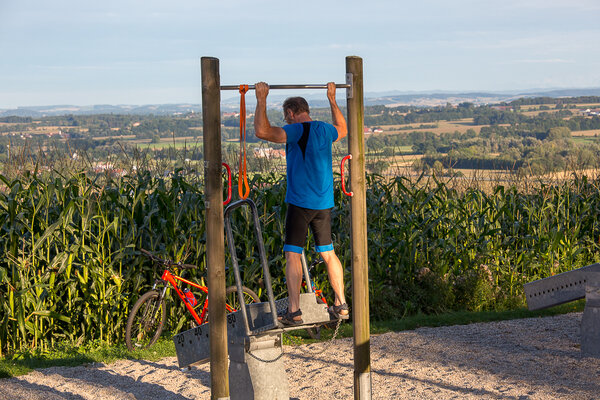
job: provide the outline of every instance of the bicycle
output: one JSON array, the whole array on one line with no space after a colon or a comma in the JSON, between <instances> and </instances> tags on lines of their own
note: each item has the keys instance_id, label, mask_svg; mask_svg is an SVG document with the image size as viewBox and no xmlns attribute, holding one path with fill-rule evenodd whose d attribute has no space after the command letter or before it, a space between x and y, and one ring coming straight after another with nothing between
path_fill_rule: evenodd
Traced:
<instances>
[{"instance_id":1,"label":"bicycle","mask_svg":"<svg viewBox=\"0 0 600 400\"><path fill-rule=\"evenodd\" d=\"M156 279L152 289L141 296L131 310L126 327L126 343L129 350L148 348L154 344L160 336L166 319L166 304L165 297L170 285L175 291L193 317L192 327L199 326L208 321L208 287L188 280L175 274L177 269L191 269L197 266L182 263L160 258L141 248L141 252L154 262L165 267L160 279ZM226 290L226 309L228 313L235 312L239 306L237 286L228 286ZM245 304L260 301L258 295L252 290L242 285ZM200 302L188 286L198 289L200 298L205 298ZM187 285L182 291L176 281L179 281ZM162 289L158 289L162 284Z\"/></svg>"}]
</instances>

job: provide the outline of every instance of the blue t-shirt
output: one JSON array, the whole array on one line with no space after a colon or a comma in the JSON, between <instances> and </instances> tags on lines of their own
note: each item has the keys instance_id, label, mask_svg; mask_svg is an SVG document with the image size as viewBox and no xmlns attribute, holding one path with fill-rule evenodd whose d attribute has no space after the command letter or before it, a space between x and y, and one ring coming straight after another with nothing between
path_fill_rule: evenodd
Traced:
<instances>
[{"instance_id":1,"label":"blue t-shirt","mask_svg":"<svg viewBox=\"0 0 600 400\"><path fill-rule=\"evenodd\" d=\"M333 188L332 159L332 143L336 141L338 136L337 130L333 125L318 121L291 124L283 127L287 135L286 152L287 174L287 181L286 202L300 207L317 210L328 209L334 207Z\"/></svg>"}]
</instances>

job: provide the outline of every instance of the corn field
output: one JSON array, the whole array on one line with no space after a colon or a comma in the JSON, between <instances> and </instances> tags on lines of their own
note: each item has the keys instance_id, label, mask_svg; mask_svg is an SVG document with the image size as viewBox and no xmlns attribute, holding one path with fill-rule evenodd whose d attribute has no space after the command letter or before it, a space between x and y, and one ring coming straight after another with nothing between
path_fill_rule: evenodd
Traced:
<instances>
[{"instance_id":1,"label":"corn field","mask_svg":"<svg viewBox=\"0 0 600 400\"><path fill-rule=\"evenodd\" d=\"M205 273L204 201L201 178L178 174L163 178L144 172L118 179L93 178L81 173L68 176L41 177L30 175L10 179L0 175L0 246L5 254L0 261L0 356L33 348L44 350L64 341L76 344L98 341L113 343L122 341L129 309L161 273L137 251L142 247L166 257L199 266L189 277L200 280ZM519 191L516 186L496 186L492 191L470 188L459 190L434 178L386 178L368 174L367 210L371 317L376 319L397 318L419 312L434 313L449 310L510 309L524 305L522 284L599 261L600 182L581 178L555 184L540 184L536 191ZM251 198L257 203L276 296L285 297L283 242L285 211L285 178L273 173L253 176ZM262 295L264 288L251 219L244 209L234 212L234 233L245 285ZM351 302L349 200L338 191L332 218L335 248L345 269L348 296ZM182 307L171 301L166 328L176 332L187 322ZM332 296L324 270L313 277L331 300ZM308 245L308 259L316 257ZM228 284L233 282L232 272L227 274Z\"/></svg>"}]
</instances>

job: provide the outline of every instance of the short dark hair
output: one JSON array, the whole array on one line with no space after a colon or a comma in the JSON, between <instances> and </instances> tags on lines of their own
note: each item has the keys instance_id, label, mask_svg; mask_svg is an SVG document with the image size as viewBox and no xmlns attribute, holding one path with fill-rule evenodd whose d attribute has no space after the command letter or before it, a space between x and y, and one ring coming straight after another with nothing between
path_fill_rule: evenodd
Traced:
<instances>
[{"instance_id":1,"label":"short dark hair","mask_svg":"<svg viewBox=\"0 0 600 400\"><path fill-rule=\"evenodd\" d=\"M291 110L294 114L298 114L303 112L310 113L308 104L306 100L302 97L290 97L285 100L283 104L283 110L285 115L287 110Z\"/></svg>"}]
</instances>

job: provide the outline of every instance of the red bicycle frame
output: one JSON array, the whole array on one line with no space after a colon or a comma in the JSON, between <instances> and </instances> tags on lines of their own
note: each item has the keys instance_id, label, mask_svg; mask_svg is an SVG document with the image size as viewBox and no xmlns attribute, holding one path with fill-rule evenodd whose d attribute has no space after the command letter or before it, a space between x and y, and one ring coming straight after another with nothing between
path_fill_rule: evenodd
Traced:
<instances>
[{"instance_id":1,"label":"red bicycle frame","mask_svg":"<svg viewBox=\"0 0 600 400\"><path fill-rule=\"evenodd\" d=\"M318 288L314 282L311 282L312 288L313 291L318 299L320 299L327 307L327 301L323 295L322 290ZM304 279L302 282L302 286L306 291L307 289L307 285Z\"/></svg>"},{"instance_id":2,"label":"red bicycle frame","mask_svg":"<svg viewBox=\"0 0 600 400\"><path fill-rule=\"evenodd\" d=\"M192 315L197 324L201 325L205 320L208 309L208 297L206 297L199 317L197 313L185 296L182 290L180 290L177 284L177 280L194 287L206 294L208 293L208 288L173 274L167 269L165 269L161 277L162 280L171 284L175 290L178 296L183 302L185 306ZM226 305L226 309L229 313L237 311L227 304Z\"/></svg>"}]
</instances>

